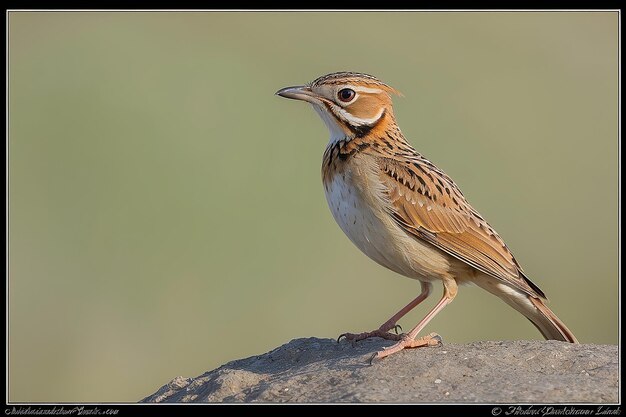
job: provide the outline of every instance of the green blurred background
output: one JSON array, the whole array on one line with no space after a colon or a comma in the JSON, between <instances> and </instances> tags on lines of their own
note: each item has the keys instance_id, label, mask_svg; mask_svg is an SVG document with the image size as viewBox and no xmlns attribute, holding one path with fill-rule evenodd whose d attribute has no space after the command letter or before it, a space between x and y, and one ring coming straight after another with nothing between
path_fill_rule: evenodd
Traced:
<instances>
[{"instance_id":1,"label":"green blurred background","mask_svg":"<svg viewBox=\"0 0 626 417\"><path fill-rule=\"evenodd\" d=\"M550 296L551 306L583 343L617 343L618 333L618 151L618 16L616 12L537 13L335 12L9 12L9 333L9 400L14 401L75 402L138 401L177 375L195 376L233 359L259 354L298 337L335 337L342 332L372 330L419 293L418 283L383 269L358 251L343 234L327 209L320 178L321 157L329 134L310 106L273 96L280 87L304 83L330 71L351 70L374 74L406 95L395 100L396 115L403 132L415 147L455 179L470 201L501 234L533 280ZM463 287L455 302L434 319L426 331L438 331L446 342L509 339L542 339L534 327L521 315L479 288ZM439 287L431 298L399 323L410 329L440 297Z\"/></svg>"}]
</instances>

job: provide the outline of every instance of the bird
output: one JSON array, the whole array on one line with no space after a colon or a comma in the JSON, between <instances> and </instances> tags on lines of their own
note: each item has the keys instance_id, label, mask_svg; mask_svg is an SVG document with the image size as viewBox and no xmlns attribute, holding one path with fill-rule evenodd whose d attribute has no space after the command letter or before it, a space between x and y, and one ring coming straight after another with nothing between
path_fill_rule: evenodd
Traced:
<instances>
[{"instance_id":1,"label":"bird","mask_svg":"<svg viewBox=\"0 0 626 417\"><path fill-rule=\"evenodd\" d=\"M392 95L403 95L371 74L343 71L324 75L307 84L282 88L275 95L310 103L331 133L322 160L322 182L328 205L335 220L346 235L364 254L379 264L397 273L420 282L421 290L418 296L375 330L361 333L345 333L338 337L354 342L373 337L378 337L397 342L375 353L370 360L381 359L404 349L440 345L443 340L436 332L417 338L433 317L454 300L460 285L473 284L495 295L527 318L546 339L577 343L576 337L546 304L547 298L544 292L530 280L501 237L470 204L454 181L413 147L400 130L393 111ZM400 319L428 297L437 281L443 284L443 294L440 300L411 331L398 334Z\"/></svg>"}]
</instances>

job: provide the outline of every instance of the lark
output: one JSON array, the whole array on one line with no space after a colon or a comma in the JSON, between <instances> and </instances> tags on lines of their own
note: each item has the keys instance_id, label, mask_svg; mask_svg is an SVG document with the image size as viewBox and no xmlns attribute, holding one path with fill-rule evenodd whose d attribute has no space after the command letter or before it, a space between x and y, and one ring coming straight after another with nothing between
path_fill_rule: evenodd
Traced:
<instances>
[{"instance_id":1,"label":"lark","mask_svg":"<svg viewBox=\"0 0 626 417\"><path fill-rule=\"evenodd\" d=\"M353 342L377 336L397 343L376 353L372 359L380 359L407 348L438 345L442 339L435 333L417 338L428 322L456 297L459 285L474 284L498 297L530 320L546 339L578 343L572 332L547 306L545 293L529 279L501 237L470 204L452 179L413 148L403 135L394 116L392 98L398 91L371 75L353 72L336 72L318 78L306 85L283 88L276 95L310 103L330 131L330 138L323 156L322 177L326 198L334 219L350 240L364 253L379 264L399 274L418 280L422 290L417 297L374 331L340 335ZM443 285L443 296L433 309L408 333L397 334L398 320L428 297L437 281Z\"/></svg>"}]
</instances>

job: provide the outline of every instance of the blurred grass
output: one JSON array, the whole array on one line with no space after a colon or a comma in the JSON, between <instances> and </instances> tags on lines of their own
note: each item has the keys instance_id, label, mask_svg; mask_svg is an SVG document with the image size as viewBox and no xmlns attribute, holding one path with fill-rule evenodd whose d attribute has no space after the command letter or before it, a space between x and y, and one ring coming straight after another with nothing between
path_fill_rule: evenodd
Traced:
<instances>
[{"instance_id":1,"label":"blurred grass","mask_svg":"<svg viewBox=\"0 0 626 417\"><path fill-rule=\"evenodd\" d=\"M9 400L14 401L137 401L177 375L196 376L229 360L261 353L298 336L336 337L341 332L371 330L419 293L419 284L383 269L356 250L334 223L324 200L319 171L328 132L313 111L302 104L278 99L273 93L283 86L304 83L329 71L350 70L372 73L405 93L396 101L396 114L405 135L420 151L454 178L474 205L504 237L529 275L549 295L552 307L583 343L618 343L617 210L618 77L617 12L538 13L245 12L163 13L126 12L9 12ZM542 338L524 318L491 295L469 287L428 327L451 342L491 339ZM400 323L408 330L437 301L439 292Z\"/></svg>"}]
</instances>

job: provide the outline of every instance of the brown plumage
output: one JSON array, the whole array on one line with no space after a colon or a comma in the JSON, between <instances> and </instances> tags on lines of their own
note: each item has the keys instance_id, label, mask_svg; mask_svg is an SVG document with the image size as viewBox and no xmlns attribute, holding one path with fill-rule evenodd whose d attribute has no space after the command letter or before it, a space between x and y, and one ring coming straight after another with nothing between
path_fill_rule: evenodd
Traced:
<instances>
[{"instance_id":1,"label":"brown plumage","mask_svg":"<svg viewBox=\"0 0 626 417\"><path fill-rule=\"evenodd\" d=\"M435 315L456 296L458 284L473 283L498 296L529 319L546 338L577 343L576 338L545 304L545 294L527 277L509 249L497 233L469 203L451 178L416 151L404 138L394 118L391 95L399 93L373 76L351 72L340 72L323 76L304 86L281 89L278 95L310 102L329 128L331 135L322 163L322 176L328 202L336 221L357 247L378 263L408 277L418 279L422 284L423 293L374 332L341 335L353 341L376 336L399 341L395 345L378 353L376 357L383 357L404 348L436 344L438 339L433 334L416 340L416 336ZM429 295L432 282L442 281L445 293L435 308L408 334L399 336L389 332L400 318Z\"/></svg>"}]
</instances>

